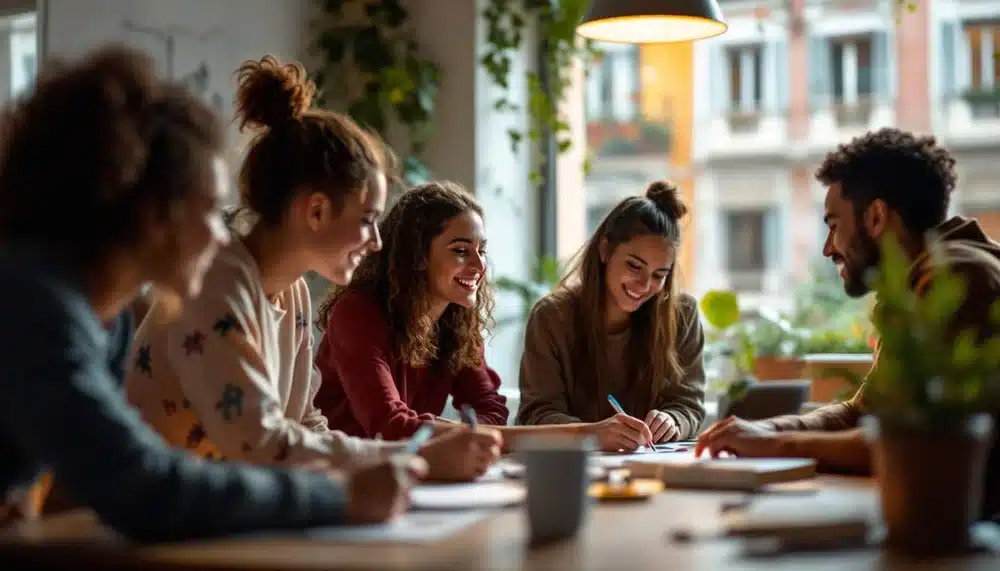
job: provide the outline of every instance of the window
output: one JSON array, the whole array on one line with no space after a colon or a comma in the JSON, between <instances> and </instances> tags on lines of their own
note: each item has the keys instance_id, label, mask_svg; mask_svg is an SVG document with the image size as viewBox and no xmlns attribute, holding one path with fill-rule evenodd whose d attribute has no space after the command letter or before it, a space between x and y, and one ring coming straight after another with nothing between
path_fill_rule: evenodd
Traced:
<instances>
[{"instance_id":1,"label":"window","mask_svg":"<svg viewBox=\"0 0 1000 571\"><path fill-rule=\"evenodd\" d=\"M33 85L36 73L37 43L34 14L30 14L6 19L8 34L10 60L9 67L9 92L3 96L17 96Z\"/></svg>"},{"instance_id":2,"label":"window","mask_svg":"<svg viewBox=\"0 0 1000 571\"><path fill-rule=\"evenodd\" d=\"M767 212L763 210L756 211L728 211L725 218L727 233L727 268L733 272L759 272L765 269L765 228L767 216Z\"/></svg>"},{"instance_id":3,"label":"window","mask_svg":"<svg viewBox=\"0 0 1000 571\"><path fill-rule=\"evenodd\" d=\"M760 44L727 48L726 55L729 71L729 81L730 109L742 113L756 112L760 109L763 95L762 50Z\"/></svg>"},{"instance_id":4,"label":"window","mask_svg":"<svg viewBox=\"0 0 1000 571\"><path fill-rule=\"evenodd\" d=\"M971 23L965 25L965 47L968 51L969 71L969 87L974 90L992 91L1000 86L1000 58L995 55L1000 49L1000 22L993 21L989 22Z\"/></svg>"},{"instance_id":5,"label":"window","mask_svg":"<svg viewBox=\"0 0 1000 571\"><path fill-rule=\"evenodd\" d=\"M871 96L874 90L873 43L871 36L856 36L832 40L831 51L832 94L836 103L848 105L854 105Z\"/></svg>"},{"instance_id":6,"label":"window","mask_svg":"<svg viewBox=\"0 0 1000 571\"><path fill-rule=\"evenodd\" d=\"M639 63L637 46L628 45L601 45L603 56L599 65L593 66L589 71L587 79L586 112L588 120L604 120L616 122L624 122L633 121L638 114L637 104L639 85Z\"/></svg>"}]
</instances>

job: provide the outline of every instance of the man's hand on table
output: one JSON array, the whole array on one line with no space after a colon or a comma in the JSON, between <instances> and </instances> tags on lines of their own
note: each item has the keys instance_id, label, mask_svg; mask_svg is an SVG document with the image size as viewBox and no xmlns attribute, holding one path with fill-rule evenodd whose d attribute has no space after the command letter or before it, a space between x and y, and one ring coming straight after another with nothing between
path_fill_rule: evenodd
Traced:
<instances>
[{"instance_id":1,"label":"man's hand on table","mask_svg":"<svg viewBox=\"0 0 1000 571\"><path fill-rule=\"evenodd\" d=\"M699 436L695 449L695 455L699 456L705 451L712 457L717 457L723 452L737 456L754 457L767 457L782 456L783 451L786 447L786 442L782 434L774 430L764 422L754 422L735 417L728 417L712 426Z\"/></svg>"}]
</instances>

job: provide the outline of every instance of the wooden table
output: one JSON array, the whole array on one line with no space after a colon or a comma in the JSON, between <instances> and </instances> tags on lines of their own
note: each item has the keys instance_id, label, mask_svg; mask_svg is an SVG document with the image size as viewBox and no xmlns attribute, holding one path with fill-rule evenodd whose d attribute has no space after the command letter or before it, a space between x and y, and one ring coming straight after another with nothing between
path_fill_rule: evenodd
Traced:
<instances>
[{"instance_id":1,"label":"wooden table","mask_svg":"<svg viewBox=\"0 0 1000 571\"><path fill-rule=\"evenodd\" d=\"M999 568L993 555L976 555L958 560L918 563L871 548L822 552L751 555L739 539L677 543L671 537L671 531L681 527L709 530L719 525L722 506L743 496L731 493L669 491L641 504L596 504L578 538L553 545L531 548L527 540L527 527L522 509L505 510L443 542L419 545L356 545L295 538L247 539L137 547L123 542L95 521L88 512L75 512L41 521L21 523L0 532L0 569L13 559L34 569L49 563L53 568L146 569L389 569L402 570L499 569L593 570L597 571L654 570L713 570L822 571L916 569L946 569L960 571ZM850 502L861 502L877 510L873 483L868 479L821 476L817 481L821 494L835 494Z\"/></svg>"}]
</instances>

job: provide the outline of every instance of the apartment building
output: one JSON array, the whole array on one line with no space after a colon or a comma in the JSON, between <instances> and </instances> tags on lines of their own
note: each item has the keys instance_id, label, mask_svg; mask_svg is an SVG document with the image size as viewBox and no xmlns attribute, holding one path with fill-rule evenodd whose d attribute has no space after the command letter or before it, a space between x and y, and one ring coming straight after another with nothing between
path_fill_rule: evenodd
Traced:
<instances>
[{"instance_id":1,"label":"apartment building","mask_svg":"<svg viewBox=\"0 0 1000 571\"><path fill-rule=\"evenodd\" d=\"M953 210L977 216L994 235L1000 235L1000 76L1000 0L920 0L911 13L894 0L790 0L779 2L721 1L730 29L725 35L695 44L693 155L698 232L694 290L699 293L712 288L732 288L742 293L747 302L782 309L790 304L789 285L808 277L810 262L818 258L825 231L821 222L823 190L811 176L825 153L859 133L884 126L897 126L921 132L933 132L956 153L960 166L960 183Z\"/></svg>"}]
</instances>

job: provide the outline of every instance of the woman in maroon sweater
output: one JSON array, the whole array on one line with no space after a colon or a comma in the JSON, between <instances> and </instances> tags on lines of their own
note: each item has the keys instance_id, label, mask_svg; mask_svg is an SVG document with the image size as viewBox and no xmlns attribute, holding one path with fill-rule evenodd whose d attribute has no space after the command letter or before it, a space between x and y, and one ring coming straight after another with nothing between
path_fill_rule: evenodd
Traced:
<instances>
[{"instance_id":1,"label":"woman in maroon sweater","mask_svg":"<svg viewBox=\"0 0 1000 571\"><path fill-rule=\"evenodd\" d=\"M483 212L476 200L457 183L435 182L415 187L402 196L380 225L384 248L377 254L369 255L356 270L352 283L344 287L336 287L319 309L319 325L327 327L314 361L324 379L314 403L326 414L331 428L353 435L394 440L409 437L423 422L434 422L444 429L447 423L440 418L450 394L456 408L467 405L474 409L479 423L504 426L508 416L505 398L498 394L500 379L485 363L483 352L485 326L492 321L493 298L487 282Z\"/></svg>"}]
</instances>

